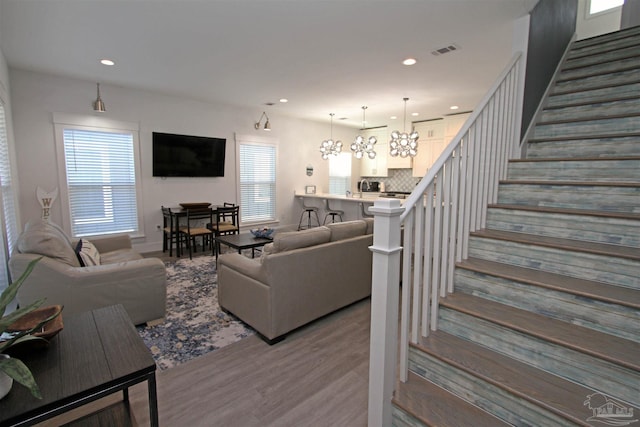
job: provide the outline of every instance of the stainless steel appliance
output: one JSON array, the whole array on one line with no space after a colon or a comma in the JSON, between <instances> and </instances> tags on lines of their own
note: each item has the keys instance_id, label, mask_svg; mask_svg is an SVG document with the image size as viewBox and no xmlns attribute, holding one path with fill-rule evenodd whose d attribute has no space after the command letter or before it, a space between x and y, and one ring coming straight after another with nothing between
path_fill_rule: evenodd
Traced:
<instances>
[{"instance_id":1,"label":"stainless steel appliance","mask_svg":"<svg viewBox=\"0 0 640 427\"><path fill-rule=\"evenodd\" d=\"M374 181L364 180L364 184L362 190L361 187L362 181L361 181L357 183L357 187L358 191L365 192L380 192L380 182L378 181Z\"/></svg>"}]
</instances>

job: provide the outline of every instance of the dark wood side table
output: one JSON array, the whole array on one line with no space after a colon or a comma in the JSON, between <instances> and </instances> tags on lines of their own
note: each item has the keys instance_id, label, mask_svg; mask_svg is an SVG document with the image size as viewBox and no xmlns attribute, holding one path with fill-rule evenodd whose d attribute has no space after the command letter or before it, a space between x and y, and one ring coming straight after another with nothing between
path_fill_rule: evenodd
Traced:
<instances>
[{"instance_id":1,"label":"dark wood side table","mask_svg":"<svg viewBox=\"0 0 640 427\"><path fill-rule=\"evenodd\" d=\"M251 233L244 233L240 234L233 234L216 236L215 238L216 242L220 243L238 250L238 254L244 249L252 249L252 257L255 256L255 248L261 247L273 241L272 239L254 237ZM218 252L216 252L216 261L218 256Z\"/></svg>"},{"instance_id":2,"label":"dark wood side table","mask_svg":"<svg viewBox=\"0 0 640 427\"><path fill-rule=\"evenodd\" d=\"M43 396L42 400L35 399L25 387L15 383L9 394L0 401L0 426L25 426L32 425L111 394L122 391L127 414L122 414L123 420L115 425L128 425L128 387L147 380L148 385L149 405L151 426L158 426L157 394L156 390L155 363L149 351L140 337L122 305L117 305L63 318L64 328L49 344L48 348L33 351L20 357L32 371ZM97 411L94 417L113 416L113 412Z\"/></svg>"}]
</instances>

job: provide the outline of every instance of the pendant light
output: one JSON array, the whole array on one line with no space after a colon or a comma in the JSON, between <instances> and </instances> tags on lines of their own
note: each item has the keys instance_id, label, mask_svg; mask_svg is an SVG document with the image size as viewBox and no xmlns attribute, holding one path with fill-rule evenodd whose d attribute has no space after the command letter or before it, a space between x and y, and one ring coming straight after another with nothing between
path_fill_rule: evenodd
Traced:
<instances>
[{"instance_id":1,"label":"pendant light","mask_svg":"<svg viewBox=\"0 0 640 427\"><path fill-rule=\"evenodd\" d=\"M351 145L350 148L353 151L355 158L362 159L366 153L369 159L373 159L376 157L376 153L374 149L377 142L376 136L371 136L365 141L364 136L358 135L355 140ZM363 114L363 131L366 127L365 112L368 106L362 106Z\"/></svg>"},{"instance_id":2,"label":"pendant light","mask_svg":"<svg viewBox=\"0 0 640 427\"><path fill-rule=\"evenodd\" d=\"M328 159L329 155L333 155L337 156L341 152L342 148L342 141L334 141L332 135L332 126L334 113L330 113L331 119L331 135L330 139L323 141L320 146L320 151L324 160Z\"/></svg>"},{"instance_id":3,"label":"pendant light","mask_svg":"<svg viewBox=\"0 0 640 427\"><path fill-rule=\"evenodd\" d=\"M93 110L97 112L106 112L105 104L104 103L101 98L100 93L100 85L101 84L97 83L97 98L93 103Z\"/></svg>"},{"instance_id":4,"label":"pendant light","mask_svg":"<svg viewBox=\"0 0 640 427\"><path fill-rule=\"evenodd\" d=\"M403 98L404 102L404 121L405 125L404 130L402 133L396 130L391 132L390 149L390 154L393 158L399 156L405 158L408 156L413 157L417 155L418 142L417 141L419 137L418 132L412 129L410 134L406 132L406 104L409 98Z\"/></svg>"}]
</instances>

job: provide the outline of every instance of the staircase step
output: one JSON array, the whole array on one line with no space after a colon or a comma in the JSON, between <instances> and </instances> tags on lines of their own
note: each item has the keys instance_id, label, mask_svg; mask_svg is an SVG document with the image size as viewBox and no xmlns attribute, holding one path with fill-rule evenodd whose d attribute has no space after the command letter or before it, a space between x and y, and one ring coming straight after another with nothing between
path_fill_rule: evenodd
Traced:
<instances>
[{"instance_id":1,"label":"staircase step","mask_svg":"<svg viewBox=\"0 0 640 427\"><path fill-rule=\"evenodd\" d=\"M574 44L567 55L567 59L570 60L594 55L598 55L605 52L609 52L628 47L640 45L640 38L636 37L627 37L610 40L606 42L578 47Z\"/></svg>"},{"instance_id":2,"label":"staircase step","mask_svg":"<svg viewBox=\"0 0 640 427\"><path fill-rule=\"evenodd\" d=\"M567 58L562 67L562 71L588 67L605 63L609 63L617 61L621 61L632 58L640 57L640 44L636 43L633 43L628 46L611 49L601 49L596 53L589 55L576 56Z\"/></svg>"},{"instance_id":3,"label":"staircase step","mask_svg":"<svg viewBox=\"0 0 640 427\"><path fill-rule=\"evenodd\" d=\"M637 83L639 78L637 71L640 66L640 58L635 58L622 61L616 66L614 72L609 64L603 64L589 68L566 71L558 76L555 86L551 89L551 94L555 94L571 93L581 91L607 88L608 87L626 85Z\"/></svg>"},{"instance_id":4,"label":"staircase step","mask_svg":"<svg viewBox=\"0 0 640 427\"><path fill-rule=\"evenodd\" d=\"M597 133L614 134L623 136L627 133L632 133L640 131L640 112L634 112L627 115L608 116L598 117L590 117L579 120L538 122L534 129L533 138L566 137L575 137Z\"/></svg>"},{"instance_id":5,"label":"staircase step","mask_svg":"<svg viewBox=\"0 0 640 427\"><path fill-rule=\"evenodd\" d=\"M638 387L640 383L640 343L627 340L495 302L461 293L454 293L441 300L439 312L439 330L486 347L522 362L606 394L617 397L632 405L640 405L640 395Z\"/></svg>"},{"instance_id":6,"label":"staircase step","mask_svg":"<svg viewBox=\"0 0 640 427\"><path fill-rule=\"evenodd\" d=\"M583 404L587 396L593 393L593 390L560 378L470 342L441 331L435 331L418 343L410 345L410 362L411 370L453 393L515 425L522 426L530 426L589 425L585 420L591 413ZM459 426L471 426L474 422L466 422Z\"/></svg>"},{"instance_id":7,"label":"staircase step","mask_svg":"<svg viewBox=\"0 0 640 427\"><path fill-rule=\"evenodd\" d=\"M558 181L500 181L498 195L498 204L505 204L588 210L599 210L610 212L640 213L640 206L637 201L640 200L640 185L632 183L618 182L580 182Z\"/></svg>"},{"instance_id":8,"label":"staircase step","mask_svg":"<svg viewBox=\"0 0 640 427\"><path fill-rule=\"evenodd\" d=\"M580 50L593 47L597 48L602 45L612 42L620 41L629 38L634 38L640 35L640 26L636 26L595 36L588 38L575 41L572 45L571 50Z\"/></svg>"},{"instance_id":9,"label":"staircase step","mask_svg":"<svg viewBox=\"0 0 640 427\"><path fill-rule=\"evenodd\" d=\"M608 85L603 88L588 89L577 91L567 91L557 94L550 94L545 107L545 111L570 106L580 106L589 105L593 103L617 100L634 99L638 96L634 94L640 93L640 77L638 82L627 84L623 84L615 86Z\"/></svg>"},{"instance_id":10,"label":"staircase step","mask_svg":"<svg viewBox=\"0 0 640 427\"><path fill-rule=\"evenodd\" d=\"M559 158L582 157L608 157L631 156L640 156L640 133L634 133L636 134L619 136L613 135L586 135L578 138L574 137L532 138L527 141L527 158L531 159L536 158L549 158L554 157Z\"/></svg>"},{"instance_id":11,"label":"staircase step","mask_svg":"<svg viewBox=\"0 0 640 427\"><path fill-rule=\"evenodd\" d=\"M545 123L560 122L572 120L581 120L586 116L607 117L619 115L623 115L631 111L640 111L640 95L638 96L630 96L625 99L606 101L601 101L593 103L580 103L576 105L560 106L545 109L540 116L539 123Z\"/></svg>"},{"instance_id":12,"label":"staircase step","mask_svg":"<svg viewBox=\"0 0 640 427\"><path fill-rule=\"evenodd\" d=\"M491 261L563 275L586 280L592 280L611 285L640 290L640 250L633 248L537 236L494 230L482 230L471 233L468 245L468 256Z\"/></svg>"},{"instance_id":13,"label":"staircase step","mask_svg":"<svg viewBox=\"0 0 640 427\"><path fill-rule=\"evenodd\" d=\"M640 343L640 330L628 326L640 323L640 290L622 288L592 281L576 279L556 274L494 262L471 258L458 264L455 270L455 291L464 293L549 317L569 323L578 325Z\"/></svg>"},{"instance_id":14,"label":"staircase step","mask_svg":"<svg viewBox=\"0 0 640 427\"><path fill-rule=\"evenodd\" d=\"M535 206L507 205L492 204L488 206L486 228L488 229L531 234L541 236L610 244L640 248L640 234L637 230L640 225L640 214L615 213L539 207Z\"/></svg>"},{"instance_id":15,"label":"staircase step","mask_svg":"<svg viewBox=\"0 0 640 427\"><path fill-rule=\"evenodd\" d=\"M397 420L393 425L417 425L439 427L456 427L470 425L481 427L507 426L512 425L495 417L438 386L415 374L410 372L406 383L399 383L392 403L395 405L394 416Z\"/></svg>"},{"instance_id":16,"label":"staircase step","mask_svg":"<svg viewBox=\"0 0 640 427\"><path fill-rule=\"evenodd\" d=\"M511 181L524 180L591 182L595 181L640 183L640 156L635 157L611 157L607 158L595 157L589 158L547 159L542 158L530 159L529 158L513 160L509 162L507 179Z\"/></svg>"}]
</instances>

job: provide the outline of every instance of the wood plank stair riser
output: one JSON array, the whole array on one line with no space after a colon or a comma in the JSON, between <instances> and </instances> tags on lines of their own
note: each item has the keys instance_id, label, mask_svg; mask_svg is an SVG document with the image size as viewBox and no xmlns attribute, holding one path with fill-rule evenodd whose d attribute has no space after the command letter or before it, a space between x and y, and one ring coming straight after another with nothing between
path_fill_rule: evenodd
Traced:
<instances>
[{"instance_id":1,"label":"wood plank stair riser","mask_svg":"<svg viewBox=\"0 0 640 427\"><path fill-rule=\"evenodd\" d=\"M529 162L510 162L508 169L507 180L549 180L591 182L597 181L606 182L635 182L640 184L640 158L632 158L628 159L604 160L592 160L574 161L556 160Z\"/></svg>"},{"instance_id":2,"label":"wood plank stair riser","mask_svg":"<svg viewBox=\"0 0 640 427\"><path fill-rule=\"evenodd\" d=\"M616 286L621 286L634 289L640 289L640 278L637 274L640 268L640 262L636 261L612 257L567 251L551 248L483 238L477 238L472 236L469 241L469 257L471 257L559 274L586 280L591 280Z\"/></svg>"},{"instance_id":3,"label":"wood plank stair riser","mask_svg":"<svg viewBox=\"0 0 640 427\"><path fill-rule=\"evenodd\" d=\"M618 49L638 45L640 42L637 38L631 37L613 40L595 45L580 47L572 47L567 56L568 60L576 59L581 57L593 55L598 55L604 51L608 52L617 50Z\"/></svg>"},{"instance_id":4,"label":"wood plank stair riser","mask_svg":"<svg viewBox=\"0 0 640 427\"><path fill-rule=\"evenodd\" d=\"M635 132L640 130L640 116L629 117L610 119L609 118L596 120L574 122L551 124L539 124L535 126L533 138L542 138L549 137L583 135L598 133L611 133L622 134L625 132Z\"/></svg>"},{"instance_id":5,"label":"wood plank stair riser","mask_svg":"<svg viewBox=\"0 0 640 427\"><path fill-rule=\"evenodd\" d=\"M442 331L491 349L499 353L553 374L609 395L617 397L634 406L640 405L638 386L640 382L640 373L609 362L508 328L476 317L443 307L441 307L439 313L439 324Z\"/></svg>"},{"instance_id":6,"label":"wood plank stair riser","mask_svg":"<svg viewBox=\"0 0 640 427\"><path fill-rule=\"evenodd\" d=\"M487 275L463 269L456 268L454 281L456 291L465 293L567 322L634 341L640 342L640 330L629 325L640 324L640 310L600 301L565 292L555 291L515 281Z\"/></svg>"},{"instance_id":7,"label":"wood plank stair riser","mask_svg":"<svg viewBox=\"0 0 640 427\"><path fill-rule=\"evenodd\" d=\"M597 102L585 105L571 106L549 109L544 110L539 119L542 122L548 122L553 121L579 119L585 115L592 116L598 116L619 115L627 113L631 111L640 111L640 98L630 99L609 101Z\"/></svg>"},{"instance_id":8,"label":"wood plank stair riser","mask_svg":"<svg viewBox=\"0 0 640 427\"><path fill-rule=\"evenodd\" d=\"M640 248L640 234L637 230L640 225L640 221L628 219L554 213L543 213L509 209L489 208L487 212L487 219L486 228L491 229L518 232L536 235L603 243Z\"/></svg>"},{"instance_id":9,"label":"wood plank stair riser","mask_svg":"<svg viewBox=\"0 0 640 427\"><path fill-rule=\"evenodd\" d=\"M585 157L637 156L640 155L640 138L636 137L622 137L620 138L590 139L580 139L561 141L529 141L527 144L527 158L562 158Z\"/></svg>"},{"instance_id":10,"label":"wood plank stair riser","mask_svg":"<svg viewBox=\"0 0 640 427\"><path fill-rule=\"evenodd\" d=\"M586 67L596 65L607 62L619 61L628 58L632 58L640 55L640 46L635 44L621 48L587 56L568 58L563 65L562 70Z\"/></svg>"},{"instance_id":11,"label":"wood plank stair riser","mask_svg":"<svg viewBox=\"0 0 640 427\"><path fill-rule=\"evenodd\" d=\"M572 426L576 424L523 398L482 379L472 375L465 371L461 370L427 354L410 347L409 356L409 370L423 377L448 391L514 425L535 426Z\"/></svg>"},{"instance_id":12,"label":"wood plank stair riser","mask_svg":"<svg viewBox=\"0 0 640 427\"><path fill-rule=\"evenodd\" d=\"M571 46L571 50L579 50L595 46L597 47L603 44L620 41L627 39L634 39L640 35L640 27L633 27L624 29L599 35L592 37L575 41Z\"/></svg>"},{"instance_id":13,"label":"wood plank stair riser","mask_svg":"<svg viewBox=\"0 0 640 427\"><path fill-rule=\"evenodd\" d=\"M394 406L392 409L392 427L425 427L425 424L422 423L417 419L413 417L408 413Z\"/></svg>"},{"instance_id":14,"label":"wood plank stair riser","mask_svg":"<svg viewBox=\"0 0 640 427\"><path fill-rule=\"evenodd\" d=\"M640 83L637 82L629 84L616 86L609 86L605 88L592 89L576 92L572 92L560 94L550 94L545 109L552 108L559 106L590 102L595 103L613 99L626 97L640 92Z\"/></svg>"},{"instance_id":15,"label":"wood plank stair riser","mask_svg":"<svg viewBox=\"0 0 640 427\"><path fill-rule=\"evenodd\" d=\"M634 83L638 81L636 76L637 70L640 66L640 58L635 58L618 62L615 70L612 69L610 64L603 64L590 67L564 71L558 76L558 80L550 93L554 95L556 94L579 91L616 85L621 85Z\"/></svg>"},{"instance_id":16,"label":"wood plank stair riser","mask_svg":"<svg viewBox=\"0 0 640 427\"><path fill-rule=\"evenodd\" d=\"M547 185L524 184L518 183L500 184L498 194L498 204L505 204L587 210L599 210L607 212L640 213L640 206L637 202L640 197L640 187L607 187L573 186L555 185L551 182Z\"/></svg>"}]
</instances>

